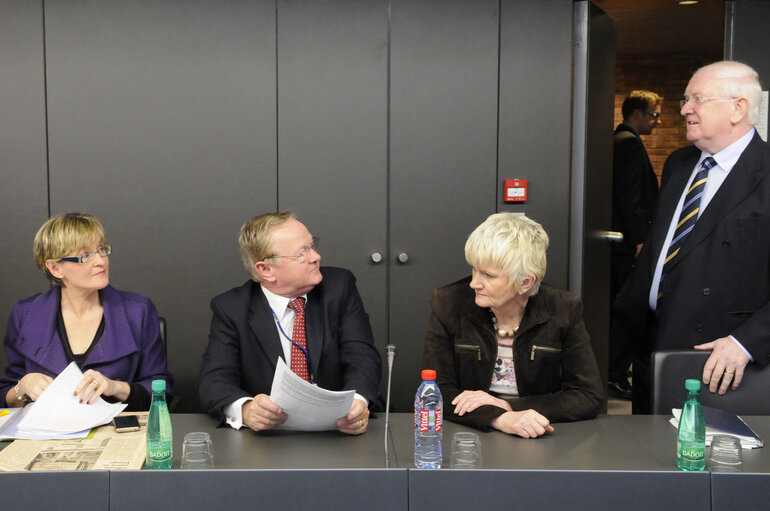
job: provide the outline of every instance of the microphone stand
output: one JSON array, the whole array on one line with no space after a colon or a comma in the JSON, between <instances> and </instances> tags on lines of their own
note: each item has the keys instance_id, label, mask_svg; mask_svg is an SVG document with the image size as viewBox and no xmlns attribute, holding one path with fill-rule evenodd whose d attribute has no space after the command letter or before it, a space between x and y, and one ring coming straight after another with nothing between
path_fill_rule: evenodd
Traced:
<instances>
[{"instance_id":1,"label":"microphone stand","mask_svg":"<svg viewBox=\"0 0 770 511\"><path fill-rule=\"evenodd\" d=\"M388 375L386 399L385 420L384 446L385 454L385 468L390 468L390 463L388 443L389 429L389 413L391 393L391 385L392 371L396 348L394 344L388 344L386 347L386 355L388 367Z\"/></svg>"}]
</instances>

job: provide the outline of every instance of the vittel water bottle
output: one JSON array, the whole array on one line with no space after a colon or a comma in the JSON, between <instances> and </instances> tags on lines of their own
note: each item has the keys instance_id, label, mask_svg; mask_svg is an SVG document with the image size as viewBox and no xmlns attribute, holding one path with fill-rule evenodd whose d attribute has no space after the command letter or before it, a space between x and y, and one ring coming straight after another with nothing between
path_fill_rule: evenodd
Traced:
<instances>
[{"instance_id":1,"label":"vittel water bottle","mask_svg":"<svg viewBox=\"0 0 770 511\"><path fill-rule=\"evenodd\" d=\"M414 462L416 468L440 468L442 460L442 436L443 414L443 402L440 390L436 382L436 370L422 370L421 376L423 380L417 391L414 402L415 418L415 426L414 433L415 437Z\"/></svg>"},{"instance_id":2,"label":"vittel water bottle","mask_svg":"<svg viewBox=\"0 0 770 511\"><path fill-rule=\"evenodd\" d=\"M146 436L147 443L146 454L146 469L171 469L173 464L172 441L172 427L165 396L166 384L165 380L152 380L152 388L153 392L148 421Z\"/></svg>"},{"instance_id":3,"label":"vittel water bottle","mask_svg":"<svg viewBox=\"0 0 770 511\"><path fill-rule=\"evenodd\" d=\"M677 465L680 470L691 471L700 471L705 470L706 463L705 454L705 421L701 403L699 401L700 381L696 379L687 379L685 385L688 395L682 410L679 423L677 445Z\"/></svg>"}]
</instances>

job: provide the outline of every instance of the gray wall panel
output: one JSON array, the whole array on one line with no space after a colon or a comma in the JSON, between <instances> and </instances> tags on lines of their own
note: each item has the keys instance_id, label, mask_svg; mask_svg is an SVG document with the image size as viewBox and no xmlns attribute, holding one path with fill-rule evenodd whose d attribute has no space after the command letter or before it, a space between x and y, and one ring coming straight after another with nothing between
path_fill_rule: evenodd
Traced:
<instances>
[{"instance_id":1,"label":"gray wall panel","mask_svg":"<svg viewBox=\"0 0 770 511\"><path fill-rule=\"evenodd\" d=\"M47 289L47 281L37 268L32 255L32 244L36 230L47 217L47 184L43 29L41 1L24 1L1 0L0 5L0 94L0 183L0 247L3 263L0 267L0 331L4 332L10 309L15 301ZM0 353L0 369L5 367L5 350Z\"/></svg>"},{"instance_id":2,"label":"gray wall panel","mask_svg":"<svg viewBox=\"0 0 770 511\"><path fill-rule=\"evenodd\" d=\"M426 324L430 313L428 302L431 290L470 274L470 269L465 261L463 247L468 234L487 216L495 211L496 142L497 136L498 2L494 0L480 1L418 1L394 0L392 5L391 140L391 286L390 301L391 341L398 346L393 383L393 411L410 411L419 380ZM400 252L408 253L409 259L405 265L394 261Z\"/></svg>"},{"instance_id":3,"label":"gray wall panel","mask_svg":"<svg viewBox=\"0 0 770 511\"><path fill-rule=\"evenodd\" d=\"M279 148L279 205L281 209L294 209L312 232L321 238L322 264L347 267L357 275L359 289L370 317L378 346L384 348L387 336L386 285L386 263L375 265L370 257L373 252L385 253L387 226L386 190L387 138L387 80L388 6L385 0L337 0L333 2L282 1L278 3L278 124Z\"/></svg>"},{"instance_id":4,"label":"gray wall panel","mask_svg":"<svg viewBox=\"0 0 770 511\"><path fill-rule=\"evenodd\" d=\"M275 10L274 2L233 2L176 0L163 2L141 1L112 2L92 1L46 3L46 17L50 143L51 209L53 213L84 209L101 217L114 248L111 282L117 287L151 296L159 312L168 321L170 369L177 377L176 390L184 396L183 409L198 406L194 390L210 321L209 298L248 279L239 261L236 239L241 224L256 213L276 208L275 107Z\"/></svg>"},{"instance_id":5,"label":"gray wall panel","mask_svg":"<svg viewBox=\"0 0 770 511\"><path fill-rule=\"evenodd\" d=\"M568 276L571 129L572 17L573 2L569 0L551 0L543 2L524 2L512 0L503 0L501 12L500 46L499 167L496 198L500 211L513 211L522 212L542 224L549 235L548 266L545 281L566 289ZM528 179L529 200L525 203L515 205L501 201L503 179Z\"/></svg>"},{"instance_id":6,"label":"gray wall panel","mask_svg":"<svg viewBox=\"0 0 770 511\"><path fill-rule=\"evenodd\" d=\"M734 38L732 52L734 60L744 62L754 68L758 73L764 90L770 89L770 40L767 36L767 28L770 17L770 3L761 1L747 0L734 0L733 5L734 18L733 23Z\"/></svg>"}]
</instances>

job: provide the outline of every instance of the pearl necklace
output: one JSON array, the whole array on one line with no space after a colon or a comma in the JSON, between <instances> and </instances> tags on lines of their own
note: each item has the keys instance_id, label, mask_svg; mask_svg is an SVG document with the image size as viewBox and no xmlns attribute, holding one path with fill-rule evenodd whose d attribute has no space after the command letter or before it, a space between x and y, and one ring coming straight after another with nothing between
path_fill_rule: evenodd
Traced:
<instances>
[{"instance_id":1,"label":"pearl necklace","mask_svg":"<svg viewBox=\"0 0 770 511\"><path fill-rule=\"evenodd\" d=\"M496 316L492 313L492 319L497 335L504 338L514 338L516 333L518 330L520 325L515 326L512 330L508 330L502 329L497 328L497 320Z\"/></svg>"}]
</instances>

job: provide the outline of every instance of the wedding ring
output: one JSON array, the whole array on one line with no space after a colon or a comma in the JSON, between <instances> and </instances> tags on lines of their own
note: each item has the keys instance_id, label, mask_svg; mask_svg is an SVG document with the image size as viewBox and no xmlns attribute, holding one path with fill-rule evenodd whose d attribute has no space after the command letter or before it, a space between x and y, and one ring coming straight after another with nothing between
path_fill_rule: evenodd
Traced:
<instances>
[{"instance_id":1,"label":"wedding ring","mask_svg":"<svg viewBox=\"0 0 770 511\"><path fill-rule=\"evenodd\" d=\"M727 370L727 368L724 372L731 375L735 373L735 371L733 370Z\"/></svg>"},{"instance_id":2,"label":"wedding ring","mask_svg":"<svg viewBox=\"0 0 770 511\"><path fill-rule=\"evenodd\" d=\"M361 420L359 420L359 426L362 427L364 426L364 422L361 418Z\"/></svg>"}]
</instances>

